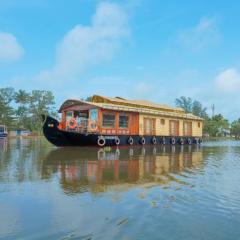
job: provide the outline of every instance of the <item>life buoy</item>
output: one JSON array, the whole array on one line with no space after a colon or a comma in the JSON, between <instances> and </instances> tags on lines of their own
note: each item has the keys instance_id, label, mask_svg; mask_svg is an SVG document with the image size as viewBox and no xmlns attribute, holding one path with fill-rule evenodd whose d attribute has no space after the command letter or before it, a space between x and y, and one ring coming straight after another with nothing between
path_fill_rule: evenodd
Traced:
<instances>
[{"instance_id":1,"label":"life buoy","mask_svg":"<svg viewBox=\"0 0 240 240\"><path fill-rule=\"evenodd\" d=\"M106 143L106 141L104 137L103 136L99 136L101 137L98 137L97 144L101 147L103 147Z\"/></svg>"},{"instance_id":2,"label":"life buoy","mask_svg":"<svg viewBox=\"0 0 240 240\"><path fill-rule=\"evenodd\" d=\"M190 146L192 144L192 140L189 138L188 137L187 142Z\"/></svg>"},{"instance_id":3,"label":"life buoy","mask_svg":"<svg viewBox=\"0 0 240 240\"><path fill-rule=\"evenodd\" d=\"M144 137L142 137L141 140L141 144L144 145L145 145L146 142Z\"/></svg>"},{"instance_id":4,"label":"life buoy","mask_svg":"<svg viewBox=\"0 0 240 240\"><path fill-rule=\"evenodd\" d=\"M200 145L203 141L202 138L200 138L199 141Z\"/></svg>"},{"instance_id":5,"label":"life buoy","mask_svg":"<svg viewBox=\"0 0 240 240\"><path fill-rule=\"evenodd\" d=\"M131 145L133 145L134 141L132 137L130 136L128 140L128 143Z\"/></svg>"},{"instance_id":6,"label":"life buoy","mask_svg":"<svg viewBox=\"0 0 240 240\"><path fill-rule=\"evenodd\" d=\"M164 146L166 144L166 140L165 137L162 137L161 142Z\"/></svg>"},{"instance_id":7,"label":"life buoy","mask_svg":"<svg viewBox=\"0 0 240 240\"><path fill-rule=\"evenodd\" d=\"M89 130L93 132L96 132L98 130L98 126L96 121L94 119L93 121L89 121L88 126Z\"/></svg>"},{"instance_id":8,"label":"life buoy","mask_svg":"<svg viewBox=\"0 0 240 240\"><path fill-rule=\"evenodd\" d=\"M68 128L73 129L75 129L77 126L77 122L75 118L71 118L67 123Z\"/></svg>"},{"instance_id":9,"label":"life buoy","mask_svg":"<svg viewBox=\"0 0 240 240\"><path fill-rule=\"evenodd\" d=\"M156 137L154 137L152 138L152 142L155 146L157 142L157 141Z\"/></svg>"},{"instance_id":10,"label":"life buoy","mask_svg":"<svg viewBox=\"0 0 240 240\"><path fill-rule=\"evenodd\" d=\"M181 137L179 141L180 145L183 145L184 143L184 139L182 138Z\"/></svg>"},{"instance_id":11,"label":"life buoy","mask_svg":"<svg viewBox=\"0 0 240 240\"><path fill-rule=\"evenodd\" d=\"M115 142L116 145L119 145L120 143L120 138L118 137L116 137Z\"/></svg>"},{"instance_id":12,"label":"life buoy","mask_svg":"<svg viewBox=\"0 0 240 240\"><path fill-rule=\"evenodd\" d=\"M172 137L170 141L172 145L175 145L176 141L175 138Z\"/></svg>"}]
</instances>

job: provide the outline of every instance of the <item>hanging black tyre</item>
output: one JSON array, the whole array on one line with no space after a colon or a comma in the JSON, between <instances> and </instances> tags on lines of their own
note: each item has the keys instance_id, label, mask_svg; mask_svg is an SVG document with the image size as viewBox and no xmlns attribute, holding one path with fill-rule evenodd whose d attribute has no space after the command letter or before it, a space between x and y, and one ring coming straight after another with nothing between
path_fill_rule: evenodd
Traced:
<instances>
[{"instance_id":1,"label":"hanging black tyre","mask_svg":"<svg viewBox=\"0 0 240 240\"><path fill-rule=\"evenodd\" d=\"M146 142L144 137L142 137L140 141L142 145L145 145Z\"/></svg>"},{"instance_id":2,"label":"hanging black tyre","mask_svg":"<svg viewBox=\"0 0 240 240\"><path fill-rule=\"evenodd\" d=\"M157 142L157 141L156 137L154 137L152 138L152 142L155 146Z\"/></svg>"},{"instance_id":3,"label":"hanging black tyre","mask_svg":"<svg viewBox=\"0 0 240 240\"><path fill-rule=\"evenodd\" d=\"M189 138L188 137L187 142L190 146L192 144L192 140Z\"/></svg>"},{"instance_id":4,"label":"hanging black tyre","mask_svg":"<svg viewBox=\"0 0 240 240\"><path fill-rule=\"evenodd\" d=\"M166 140L165 137L162 137L161 142L164 146L166 144Z\"/></svg>"},{"instance_id":5,"label":"hanging black tyre","mask_svg":"<svg viewBox=\"0 0 240 240\"><path fill-rule=\"evenodd\" d=\"M117 146L120 145L120 139L121 138L117 137L116 136L115 143Z\"/></svg>"},{"instance_id":6,"label":"hanging black tyre","mask_svg":"<svg viewBox=\"0 0 240 240\"><path fill-rule=\"evenodd\" d=\"M128 140L129 145L133 145L134 143L134 141L132 137L130 136Z\"/></svg>"},{"instance_id":7,"label":"hanging black tyre","mask_svg":"<svg viewBox=\"0 0 240 240\"><path fill-rule=\"evenodd\" d=\"M194 137L194 142L195 144L199 144L200 143L199 140L201 139L195 138Z\"/></svg>"},{"instance_id":8,"label":"hanging black tyre","mask_svg":"<svg viewBox=\"0 0 240 240\"><path fill-rule=\"evenodd\" d=\"M174 139L173 136L170 140L170 143L173 145L177 144L176 143L175 137Z\"/></svg>"},{"instance_id":9,"label":"hanging black tyre","mask_svg":"<svg viewBox=\"0 0 240 240\"><path fill-rule=\"evenodd\" d=\"M106 142L105 138L102 136L98 137L98 138L97 142L98 146L102 147L105 146Z\"/></svg>"}]
</instances>

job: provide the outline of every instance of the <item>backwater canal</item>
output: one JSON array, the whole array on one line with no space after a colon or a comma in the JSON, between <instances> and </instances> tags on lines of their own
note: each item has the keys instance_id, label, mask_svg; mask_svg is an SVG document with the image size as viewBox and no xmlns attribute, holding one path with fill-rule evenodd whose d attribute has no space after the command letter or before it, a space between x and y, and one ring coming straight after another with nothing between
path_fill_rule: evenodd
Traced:
<instances>
[{"instance_id":1,"label":"backwater canal","mask_svg":"<svg viewBox=\"0 0 240 240\"><path fill-rule=\"evenodd\" d=\"M112 149L108 148L103 151L98 148L56 148L40 137L30 139L18 139L0 140L0 239L80 239L84 240L105 239L139 240L144 239L196 240L229 239L237 240L240 236L240 141L218 141L206 142L201 146L153 146Z\"/></svg>"}]
</instances>

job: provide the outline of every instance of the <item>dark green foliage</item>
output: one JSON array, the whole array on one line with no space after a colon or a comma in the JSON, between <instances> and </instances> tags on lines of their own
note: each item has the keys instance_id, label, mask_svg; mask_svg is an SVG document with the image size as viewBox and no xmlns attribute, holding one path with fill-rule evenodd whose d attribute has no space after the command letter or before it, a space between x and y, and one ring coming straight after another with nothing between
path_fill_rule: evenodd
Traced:
<instances>
[{"instance_id":1,"label":"dark green foliage","mask_svg":"<svg viewBox=\"0 0 240 240\"><path fill-rule=\"evenodd\" d=\"M185 111L189 113L192 112L192 99L188 97L182 96L179 98L175 99L175 103L177 107L183 108Z\"/></svg>"},{"instance_id":2,"label":"dark green foliage","mask_svg":"<svg viewBox=\"0 0 240 240\"><path fill-rule=\"evenodd\" d=\"M54 97L52 93L53 92L48 91L38 90L33 90L30 96L29 107L29 111L30 119L28 128L31 130L35 130L40 131L41 129L42 123L41 114L47 114L54 115L54 107L53 107L55 103L54 101Z\"/></svg>"},{"instance_id":3,"label":"dark green foliage","mask_svg":"<svg viewBox=\"0 0 240 240\"><path fill-rule=\"evenodd\" d=\"M209 134L210 136L217 137L225 136L229 134L230 132L230 125L227 119L225 119L221 114L217 114L219 115L216 115L211 118L209 118L205 119L204 124L204 132Z\"/></svg>"},{"instance_id":4,"label":"dark green foliage","mask_svg":"<svg viewBox=\"0 0 240 240\"><path fill-rule=\"evenodd\" d=\"M194 100L194 102L190 97L186 97L182 96L182 97L175 99L175 103L177 107L179 107L183 109L188 113L193 113L193 114L202 118L207 118L207 114L206 112L207 108L203 108L202 104L198 101Z\"/></svg>"},{"instance_id":5,"label":"dark green foliage","mask_svg":"<svg viewBox=\"0 0 240 240\"><path fill-rule=\"evenodd\" d=\"M16 124L18 127L19 128L28 128L28 123L30 118L29 115L29 108L30 94L28 93L24 90L19 90L19 91L15 93L15 95L14 99L18 106L15 112L17 118L16 123Z\"/></svg>"},{"instance_id":6,"label":"dark green foliage","mask_svg":"<svg viewBox=\"0 0 240 240\"><path fill-rule=\"evenodd\" d=\"M202 106L202 104L198 101L194 100L196 101L193 101L192 106L192 110L191 112L195 115L200 117L204 119L206 119L208 116L206 112L207 110L207 108Z\"/></svg>"},{"instance_id":7,"label":"dark green foliage","mask_svg":"<svg viewBox=\"0 0 240 240\"><path fill-rule=\"evenodd\" d=\"M57 114L54 108L54 103L55 105L53 93L49 91L33 90L30 94L24 90L20 90L15 92L13 88L0 88L0 124L6 125L9 129L14 128L27 129L36 132L40 132L42 127L41 113L48 114L52 115L56 117Z\"/></svg>"},{"instance_id":8,"label":"dark green foliage","mask_svg":"<svg viewBox=\"0 0 240 240\"><path fill-rule=\"evenodd\" d=\"M14 99L14 89L12 88L1 88L0 91L0 124L9 125L7 126L11 127L13 126L14 116L14 110L11 104Z\"/></svg>"},{"instance_id":9,"label":"dark green foliage","mask_svg":"<svg viewBox=\"0 0 240 240\"><path fill-rule=\"evenodd\" d=\"M233 121L231 125L231 134L237 138L240 138L240 119Z\"/></svg>"},{"instance_id":10,"label":"dark green foliage","mask_svg":"<svg viewBox=\"0 0 240 240\"><path fill-rule=\"evenodd\" d=\"M215 137L220 136L224 136L229 135L230 131L230 126L228 120L224 118L221 114L216 115L212 117L209 117L207 113L207 108L202 106L202 105L199 101L193 100L191 98L183 96L175 100L176 106L179 107L183 108L186 112L191 113L204 119L203 126L204 126L203 131L207 135Z\"/></svg>"}]
</instances>

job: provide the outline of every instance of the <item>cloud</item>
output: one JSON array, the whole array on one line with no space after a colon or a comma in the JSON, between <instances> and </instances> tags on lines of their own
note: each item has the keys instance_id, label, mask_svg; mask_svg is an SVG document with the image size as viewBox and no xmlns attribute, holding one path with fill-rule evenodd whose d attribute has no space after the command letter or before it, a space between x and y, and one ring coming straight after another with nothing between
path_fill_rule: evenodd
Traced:
<instances>
[{"instance_id":1,"label":"cloud","mask_svg":"<svg viewBox=\"0 0 240 240\"><path fill-rule=\"evenodd\" d=\"M202 102L204 106L208 108L209 114L211 114L211 105L214 104L215 106L215 113L220 113L231 120L236 119L240 117L239 112L239 107L237 103L240 101L240 97L239 93L240 89L240 71L236 68L227 68L220 71L215 74L216 75L206 77L199 72L199 76L196 76L197 80L197 85L195 81L190 85L190 79L188 79L189 84L182 86L186 91L180 89L179 92L181 91L181 95L189 96ZM205 81L201 81L201 79L205 79Z\"/></svg>"},{"instance_id":2,"label":"cloud","mask_svg":"<svg viewBox=\"0 0 240 240\"><path fill-rule=\"evenodd\" d=\"M77 25L68 32L59 43L56 50L56 58L55 63L52 69L45 70L38 74L37 79L40 82L45 81L54 83L62 83L67 80L77 78L82 71L96 64L111 60L118 49L123 39L127 38L129 34L128 21L127 15L121 6L113 3L102 2L98 6L95 14L92 18L91 24L88 26Z\"/></svg>"},{"instance_id":3,"label":"cloud","mask_svg":"<svg viewBox=\"0 0 240 240\"><path fill-rule=\"evenodd\" d=\"M215 80L216 85L218 90L219 90L224 93L234 93L238 92L239 94L240 86L240 73L237 69L233 68L228 68L230 69L227 69L218 74Z\"/></svg>"},{"instance_id":4,"label":"cloud","mask_svg":"<svg viewBox=\"0 0 240 240\"><path fill-rule=\"evenodd\" d=\"M153 89L152 90L152 85L146 82L144 82L142 81L135 85L135 89L134 90L135 94L142 97L146 95L150 94Z\"/></svg>"},{"instance_id":5,"label":"cloud","mask_svg":"<svg viewBox=\"0 0 240 240\"><path fill-rule=\"evenodd\" d=\"M9 33L4 32L0 32L0 62L12 62L20 59L24 54L24 50L22 46L18 43L16 37L13 35Z\"/></svg>"},{"instance_id":6,"label":"cloud","mask_svg":"<svg viewBox=\"0 0 240 240\"><path fill-rule=\"evenodd\" d=\"M181 44L185 47L190 49L194 51L199 51L209 46L211 46L218 43L220 39L220 35L215 18L205 17L201 18L198 24L192 28L186 29L180 32L178 38Z\"/></svg>"}]
</instances>

